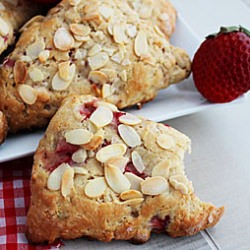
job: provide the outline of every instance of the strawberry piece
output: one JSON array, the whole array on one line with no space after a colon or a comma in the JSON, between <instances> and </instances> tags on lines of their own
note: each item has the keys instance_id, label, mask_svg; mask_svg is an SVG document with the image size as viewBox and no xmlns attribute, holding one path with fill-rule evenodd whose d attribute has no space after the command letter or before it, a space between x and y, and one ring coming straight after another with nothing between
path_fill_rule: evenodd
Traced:
<instances>
[{"instance_id":1,"label":"strawberry piece","mask_svg":"<svg viewBox=\"0 0 250 250\"><path fill-rule=\"evenodd\" d=\"M231 27L227 28L222 28L218 34L208 36L198 49L194 57L192 65L193 77L195 85L199 92L208 100L215 103L223 103L232 101L248 91L250 88L250 33L244 27Z\"/></svg>"}]
</instances>

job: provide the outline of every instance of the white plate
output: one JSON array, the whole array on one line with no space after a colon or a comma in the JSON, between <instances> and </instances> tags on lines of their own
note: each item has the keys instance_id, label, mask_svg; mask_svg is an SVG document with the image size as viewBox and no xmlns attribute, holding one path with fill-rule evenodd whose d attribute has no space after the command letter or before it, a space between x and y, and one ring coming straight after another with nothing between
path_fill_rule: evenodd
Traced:
<instances>
[{"instance_id":1,"label":"white plate","mask_svg":"<svg viewBox=\"0 0 250 250\"><path fill-rule=\"evenodd\" d=\"M168 119L178 117L189 114L211 107L216 107L217 105L208 103L196 90L193 83L192 77L191 77L180 84L174 85L160 92L155 100L145 104L141 110L133 109L128 109L129 112L143 116L154 121L164 121ZM0 147L0 162L2 162L31 154L35 151L39 141L43 134L43 131L9 136L7 140ZM177 46L184 48L192 58L201 41L194 33L191 28L187 25L181 16L179 14L176 30L171 39L171 43Z\"/></svg>"}]
</instances>

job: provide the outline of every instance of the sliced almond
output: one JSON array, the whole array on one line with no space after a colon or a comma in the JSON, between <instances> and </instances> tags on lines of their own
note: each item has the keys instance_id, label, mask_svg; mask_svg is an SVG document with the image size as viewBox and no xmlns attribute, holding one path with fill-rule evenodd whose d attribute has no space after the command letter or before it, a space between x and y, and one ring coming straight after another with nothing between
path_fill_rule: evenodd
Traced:
<instances>
[{"instance_id":1,"label":"sliced almond","mask_svg":"<svg viewBox=\"0 0 250 250\"><path fill-rule=\"evenodd\" d=\"M40 82L44 80L45 76L44 78L44 75L40 69L36 68L31 68L29 71L29 77L30 77L32 81L36 82Z\"/></svg>"},{"instance_id":2,"label":"sliced almond","mask_svg":"<svg viewBox=\"0 0 250 250\"><path fill-rule=\"evenodd\" d=\"M74 35L81 36L81 37L85 37L89 35L91 30L90 29L88 26L82 24L72 23L74 24L70 24L70 29Z\"/></svg>"},{"instance_id":3,"label":"sliced almond","mask_svg":"<svg viewBox=\"0 0 250 250\"><path fill-rule=\"evenodd\" d=\"M102 106L110 109L111 111L116 112L118 111L118 109L114 104L107 102L99 100L96 102L96 104L98 107Z\"/></svg>"},{"instance_id":4,"label":"sliced almond","mask_svg":"<svg viewBox=\"0 0 250 250\"><path fill-rule=\"evenodd\" d=\"M148 195L158 195L163 193L164 192L168 191L169 188L168 183L165 178L164 178L160 176L156 176L154 177L150 177L141 182L141 189L143 194Z\"/></svg>"},{"instance_id":5,"label":"sliced almond","mask_svg":"<svg viewBox=\"0 0 250 250\"><path fill-rule=\"evenodd\" d=\"M118 51L120 52L115 53L111 58L112 61L118 63L116 64L121 64L122 60L124 59L124 55L123 51Z\"/></svg>"},{"instance_id":6,"label":"sliced almond","mask_svg":"<svg viewBox=\"0 0 250 250\"><path fill-rule=\"evenodd\" d=\"M101 52L102 50L102 49L101 45L97 44L95 44L88 52L88 56L93 56Z\"/></svg>"},{"instance_id":7,"label":"sliced almond","mask_svg":"<svg viewBox=\"0 0 250 250\"><path fill-rule=\"evenodd\" d=\"M69 0L69 4L72 6L74 6L78 5L81 1L82 0Z\"/></svg>"},{"instance_id":8,"label":"sliced almond","mask_svg":"<svg viewBox=\"0 0 250 250\"><path fill-rule=\"evenodd\" d=\"M18 86L18 92L22 100L27 104L31 105L35 103L37 99L37 92L34 88L30 86L25 84L22 84Z\"/></svg>"},{"instance_id":9,"label":"sliced almond","mask_svg":"<svg viewBox=\"0 0 250 250\"><path fill-rule=\"evenodd\" d=\"M112 189L114 191L118 193L121 193L129 190L131 185L129 181L122 173L117 167L109 166L105 166L105 178L108 184Z\"/></svg>"},{"instance_id":10,"label":"sliced almond","mask_svg":"<svg viewBox=\"0 0 250 250\"><path fill-rule=\"evenodd\" d=\"M71 192L74 186L74 171L72 167L66 169L62 176L61 189L61 193L63 197L67 197Z\"/></svg>"},{"instance_id":11,"label":"sliced almond","mask_svg":"<svg viewBox=\"0 0 250 250\"><path fill-rule=\"evenodd\" d=\"M112 95L111 86L110 84L104 84L102 87L102 97L105 98L106 98Z\"/></svg>"},{"instance_id":12,"label":"sliced almond","mask_svg":"<svg viewBox=\"0 0 250 250\"><path fill-rule=\"evenodd\" d=\"M9 26L6 21L2 20L4 19L0 17L0 35L4 36L9 35L7 34L11 31L10 30Z\"/></svg>"},{"instance_id":13,"label":"sliced almond","mask_svg":"<svg viewBox=\"0 0 250 250\"><path fill-rule=\"evenodd\" d=\"M58 71L54 76L52 80L52 88L59 91L67 89L70 85L74 77L76 68L75 64L73 64L69 66L68 73L64 73L63 76L66 77L67 75L68 79L69 80L63 80L60 76Z\"/></svg>"},{"instance_id":14,"label":"sliced almond","mask_svg":"<svg viewBox=\"0 0 250 250\"><path fill-rule=\"evenodd\" d=\"M90 142L93 137L93 133L89 132L88 130L79 128L80 129L74 129L69 131L65 133L65 137L66 141L67 142L74 145L80 145L85 144L89 142Z\"/></svg>"},{"instance_id":15,"label":"sliced almond","mask_svg":"<svg viewBox=\"0 0 250 250\"><path fill-rule=\"evenodd\" d=\"M90 41L90 37L88 36L82 36L74 35L75 40L79 42L83 42L81 43L86 42Z\"/></svg>"},{"instance_id":16,"label":"sliced almond","mask_svg":"<svg viewBox=\"0 0 250 250\"><path fill-rule=\"evenodd\" d=\"M126 42L127 40L126 34L125 33L125 29L124 25L120 24L115 24L113 27L113 35L115 42L120 44Z\"/></svg>"},{"instance_id":17,"label":"sliced almond","mask_svg":"<svg viewBox=\"0 0 250 250\"><path fill-rule=\"evenodd\" d=\"M77 150L77 151L73 153L72 158L73 161L77 163L83 163L87 158L87 154L86 150L82 149L81 149Z\"/></svg>"},{"instance_id":18,"label":"sliced almond","mask_svg":"<svg viewBox=\"0 0 250 250\"><path fill-rule=\"evenodd\" d=\"M82 147L87 150L94 150L98 148L103 142L104 133L102 129L99 129L97 133L95 133L93 137L89 143L81 145L81 147Z\"/></svg>"},{"instance_id":19,"label":"sliced almond","mask_svg":"<svg viewBox=\"0 0 250 250\"><path fill-rule=\"evenodd\" d=\"M174 146L174 142L172 138L173 137L168 136L170 135L164 134L162 134L158 136L157 139L157 143L161 148L165 149L169 149L173 147Z\"/></svg>"},{"instance_id":20,"label":"sliced almond","mask_svg":"<svg viewBox=\"0 0 250 250\"><path fill-rule=\"evenodd\" d=\"M120 198L123 200L128 200L132 199L143 198L143 197L142 193L136 190L127 190L129 191L125 191L120 194Z\"/></svg>"},{"instance_id":21,"label":"sliced almond","mask_svg":"<svg viewBox=\"0 0 250 250\"><path fill-rule=\"evenodd\" d=\"M108 77L108 82L113 82L117 76L117 74L115 70L113 69L107 69L104 68L100 70Z\"/></svg>"},{"instance_id":22,"label":"sliced almond","mask_svg":"<svg viewBox=\"0 0 250 250\"><path fill-rule=\"evenodd\" d=\"M53 41L56 48L62 51L66 51L71 49L72 48L74 44L74 40L72 36L68 30L66 28L62 27L60 29L59 27L55 33Z\"/></svg>"},{"instance_id":23,"label":"sliced almond","mask_svg":"<svg viewBox=\"0 0 250 250\"><path fill-rule=\"evenodd\" d=\"M27 47L26 51L26 55L30 57L30 58L34 60L35 59L37 59L41 51L43 51L45 48L45 44L43 40L39 40L32 44Z\"/></svg>"},{"instance_id":24,"label":"sliced almond","mask_svg":"<svg viewBox=\"0 0 250 250\"><path fill-rule=\"evenodd\" d=\"M125 205L131 206L134 207L132 206L137 206L141 204L144 200L144 198L137 198L133 199L130 199L123 202L121 203Z\"/></svg>"},{"instance_id":25,"label":"sliced almond","mask_svg":"<svg viewBox=\"0 0 250 250\"><path fill-rule=\"evenodd\" d=\"M135 46L134 44L135 53L138 57L145 56L148 52L148 45L147 38L146 34L142 31L139 31L135 39Z\"/></svg>"},{"instance_id":26,"label":"sliced almond","mask_svg":"<svg viewBox=\"0 0 250 250\"><path fill-rule=\"evenodd\" d=\"M20 61L25 62L31 62L32 60L30 57L25 55L21 55L20 57Z\"/></svg>"},{"instance_id":27,"label":"sliced almond","mask_svg":"<svg viewBox=\"0 0 250 250\"><path fill-rule=\"evenodd\" d=\"M188 194L188 182L189 182L187 178L185 177L187 176L181 175L174 175L169 178L169 182L171 186L175 189L179 191L183 194Z\"/></svg>"},{"instance_id":28,"label":"sliced almond","mask_svg":"<svg viewBox=\"0 0 250 250\"><path fill-rule=\"evenodd\" d=\"M168 178L169 174L169 160L165 160L159 163L153 168L152 172L152 176L161 176L165 178Z\"/></svg>"},{"instance_id":29,"label":"sliced almond","mask_svg":"<svg viewBox=\"0 0 250 250\"><path fill-rule=\"evenodd\" d=\"M133 151L131 155L132 159L132 162L134 166L139 173L142 173L144 171L145 167L145 166L142 159L140 155L137 151Z\"/></svg>"},{"instance_id":30,"label":"sliced almond","mask_svg":"<svg viewBox=\"0 0 250 250\"><path fill-rule=\"evenodd\" d=\"M47 61L49 59L50 55L50 51L48 50L43 50L39 53L38 58L42 63Z\"/></svg>"},{"instance_id":31,"label":"sliced almond","mask_svg":"<svg viewBox=\"0 0 250 250\"><path fill-rule=\"evenodd\" d=\"M108 80L108 78L106 74L100 71L90 71L88 78L91 81L97 84L99 84L104 85Z\"/></svg>"},{"instance_id":32,"label":"sliced almond","mask_svg":"<svg viewBox=\"0 0 250 250\"><path fill-rule=\"evenodd\" d=\"M109 145L100 149L97 153L96 156L96 158L98 161L103 163L110 159L110 158L115 157L123 156L125 153L127 149L127 147L123 144L113 144Z\"/></svg>"},{"instance_id":33,"label":"sliced almond","mask_svg":"<svg viewBox=\"0 0 250 250\"><path fill-rule=\"evenodd\" d=\"M121 123L118 127L118 130L121 137L126 144L130 147L135 147L141 145L141 139L137 132L136 131L133 127L122 124Z\"/></svg>"},{"instance_id":34,"label":"sliced almond","mask_svg":"<svg viewBox=\"0 0 250 250\"><path fill-rule=\"evenodd\" d=\"M137 33L137 29L136 26L129 24L127 26L127 30L126 31L128 35L130 38L134 38L135 37Z\"/></svg>"},{"instance_id":35,"label":"sliced almond","mask_svg":"<svg viewBox=\"0 0 250 250\"><path fill-rule=\"evenodd\" d=\"M121 79L121 80L126 82L127 80L127 74L126 70L122 70L119 75Z\"/></svg>"},{"instance_id":36,"label":"sliced almond","mask_svg":"<svg viewBox=\"0 0 250 250\"><path fill-rule=\"evenodd\" d=\"M15 83L20 84L24 83L26 81L27 73L27 69L25 65L22 61L16 61L14 67L13 72L14 70L14 79Z\"/></svg>"},{"instance_id":37,"label":"sliced almond","mask_svg":"<svg viewBox=\"0 0 250 250\"><path fill-rule=\"evenodd\" d=\"M127 125L136 125L140 123L141 123L141 119L140 119L137 117L129 113L127 113L119 117L119 121L124 124Z\"/></svg>"},{"instance_id":38,"label":"sliced almond","mask_svg":"<svg viewBox=\"0 0 250 250\"><path fill-rule=\"evenodd\" d=\"M125 168L128 162L129 162L129 158L121 156L116 156L111 158L106 162L105 163L106 165L116 167L123 173L125 170Z\"/></svg>"},{"instance_id":39,"label":"sliced almond","mask_svg":"<svg viewBox=\"0 0 250 250\"><path fill-rule=\"evenodd\" d=\"M87 175L88 173L87 169L86 169L82 167L79 167L75 166L73 167L72 167L74 171L75 174L83 175Z\"/></svg>"},{"instance_id":40,"label":"sliced almond","mask_svg":"<svg viewBox=\"0 0 250 250\"><path fill-rule=\"evenodd\" d=\"M104 177L99 177L92 180L89 180L86 186L85 187L85 193L88 197L92 198L96 198L104 194L105 191L107 187L107 184Z\"/></svg>"},{"instance_id":41,"label":"sliced almond","mask_svg":"<svg viewBox=\"0 0 250 250\"><path fill-rule=\"evenodd\" d=\"M107 20L113 15L114 10L106 6L102 5L99 7L99 11L102 16Z\"/></svg>"},{"instance_id":42,"label":"sliced almond","mask_svg":"<svg viewBox=\"0 0 250 250\"><path fill-rule=\"evenodd\" d=\"M92 70L96 70L101 68L105 66L108 62L109 61L109 57L107 53L103 52L101 52L91 57L89 57L87 58L89 65Z\"/></svg>"},{"instance_id":43,"label":"sliced almond","mask_svg":"<svg viewBox=\"0 0 250 250\"><path fill-rule=\"evenodd\" d=\"M141 6L140 10L139 8L139 13L138 13L140 17L140 18L145 19L147 19L151 17L153 9L152 10L152 6L148 5L144 4L146 5Z\"/></svg>"},{"instance_id":44,"label":"sliced almond","mask_svg":"<svg viewBox=\"0 0 250 250\"><path fill-rule=\"evenodd\" d=\"M131 188L132 190L136 190L140 191L141 190L141 186L140 183L144 180L140 177L139 177L136 175L130 172L127 172L123 175L125 175L128 180L129 180L131 184Z\"/></svg>"},{"instance_id":45,"label":"sliced almond","mask_svg":"<svg viewBox=\"0 0 250 250\"><path fill-rule=\"evenodd\" d=\"M64 61L66 62L62 62L58 64L58 72L61 79L67 81L70 79L70 61Z\"/></svg>"},{"instance_id":46,"label":"sliced almond","mask_svg":"<svg viewBox=\"0 0 250 250\"><path fill-rule=\"evenodd\" d=\"M91 115L89 119L92 123L94 123L98 128L103 127L111 123L111 122L113 118L113 113L110 109L103 106L99 106Z\"/></svg>"},{"instance_id":47,"label":"sliced almond","mask_svg":"<svg viewBox=\"0 0 250 250\"><path fill-rule=\"evenodd\" d=\"M60 189L61 187L61 185L62 177L65 171L70 168L69 164L65 163L62 163L55 169L51 172L48 178L47 183L47 188L50 190L55 191Z\"/></svg>"}]
</instances>

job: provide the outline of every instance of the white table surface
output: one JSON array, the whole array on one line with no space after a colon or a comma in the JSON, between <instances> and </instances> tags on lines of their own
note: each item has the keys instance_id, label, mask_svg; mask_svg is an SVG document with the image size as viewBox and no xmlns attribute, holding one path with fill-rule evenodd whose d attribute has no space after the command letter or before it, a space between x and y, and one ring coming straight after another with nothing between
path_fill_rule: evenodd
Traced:
<instances>
[{"instance_id":1,"label":"white table surface","mask_svg":"<svg viewBox=\"0 0 250 250\"><path fill-rule=\"evenodd\" d=\"M83 246L89 249L182 249L250 249L250 93L244 102L231 105L222 105L218 107L190 115L166 121L165 122L188 135L192 140L192 151L191 155L186 155L185 161L188 177L192 180L197 194L205 201L209 201L218 206L225 205L225 213L220 222L213 228L202 232L193 237L187 237L176 239L171 239L163 235L158 236L153 236L149 243L139 246L135 246L131 245L126 242L114 242L107 244L100 243L95 241L91 243L83 239L67 242L67 249L78 249ZM206 35L218 31L220 26L237 25L241 24L250 29L250 0L172 0L180 15L185 19L192 29L200 39L202 41Z\"/></svg>"}]
</instances>

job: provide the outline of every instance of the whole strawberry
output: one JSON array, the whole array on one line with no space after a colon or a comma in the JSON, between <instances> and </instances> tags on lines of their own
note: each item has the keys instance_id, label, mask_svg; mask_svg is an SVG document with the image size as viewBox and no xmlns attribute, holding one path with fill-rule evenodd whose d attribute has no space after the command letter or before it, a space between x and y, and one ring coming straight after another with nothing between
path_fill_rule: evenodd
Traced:
<instances>
[{"instance_id":1,"label":"whole strawberry","mask_svg":"<svg viewBox=\"0 0 250 250\"><path fill-rule=\"evenodd\" d=\"M242 27L231 27L227 28L223 27L218 34L208 36L198 49L194 57L192 65L193 77L195 85L199 92L208 100L215 103L219 103L230 102L249 90L250 90L250 32Z\"/></svg>"}]
</instances>

